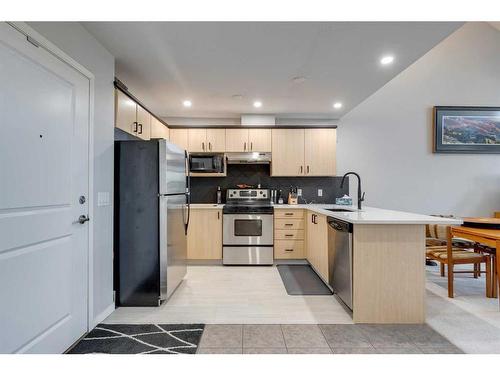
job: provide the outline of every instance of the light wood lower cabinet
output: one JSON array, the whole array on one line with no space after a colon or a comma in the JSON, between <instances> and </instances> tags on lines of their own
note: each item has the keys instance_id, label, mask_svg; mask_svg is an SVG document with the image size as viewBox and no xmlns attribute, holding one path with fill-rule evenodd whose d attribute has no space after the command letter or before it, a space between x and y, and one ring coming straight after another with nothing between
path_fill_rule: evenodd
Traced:
<instances>
[{"instance_id":1,"label":"light wood lower cabinet","mask_svg":"<svg viewBox=\"0 0 500 375\"><path fill-rule=\"evenodd\" d=\"M329 267L328 244L328 230L327 217L323 215L307 211L306 220L306 258L323 280L327 283L329 282Z\"/></svg>"},{"instance_id":2,"label":"light wood lower cabinet","mask_svg":"<svg viewBox=\"0 0 500 375\"><path fill-rule=\"evenodd\" d=\"M274 216L274 255L275 259L305 259L305 251L304 240L305 236L304 223L304 211L300 209L287 210L281 209L276 209Z\"/></svg>"},{"instance_id":3,"label":"light wood lower cabinet","mask_svg":"<svg viewBox=\"0 0 500 375\"><path fill-rule=\"evenodd\" d=\"M217 208L211 209L204 208L202 209L191 209L187 240L187 256L188 260L217 260L222 259L222 210Z\"/></svg>"}]
</instances>

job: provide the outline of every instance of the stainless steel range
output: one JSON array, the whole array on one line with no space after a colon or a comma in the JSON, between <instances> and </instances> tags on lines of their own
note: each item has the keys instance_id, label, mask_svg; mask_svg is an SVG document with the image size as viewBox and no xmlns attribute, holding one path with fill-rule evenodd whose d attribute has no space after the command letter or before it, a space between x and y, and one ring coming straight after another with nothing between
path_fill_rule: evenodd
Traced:
<instances>
[{"instance_id":1,"label":"stainless steel range","mask_svg":"<svg viewBox=\"0 0 500 375\"><path fill-rule=\"evenodd\" d=\"M223 209L223 265L272 265L274 256L273 251L274 231L273 208L271 204L269 189L227 189L226 204Z\"/></svg>"}]
</instances>

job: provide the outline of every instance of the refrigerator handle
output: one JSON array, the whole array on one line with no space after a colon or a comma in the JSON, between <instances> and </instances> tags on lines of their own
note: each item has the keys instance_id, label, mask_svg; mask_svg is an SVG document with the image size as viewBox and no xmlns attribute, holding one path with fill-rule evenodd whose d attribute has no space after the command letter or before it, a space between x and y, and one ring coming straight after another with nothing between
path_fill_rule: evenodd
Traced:
<instances>
[{"instance_id":1,"label":"refrigerator handle","mask_svg":"<svg viewBox=\"0 0 500 375\"><path fill-rule=\"evenodd\" d=\"M186 177L187 181L186 185L187 189L186 194L187 214L187 219L185 225L185 235L187 235L188 231L189 224L190 218L190 179L189 160L187 151L185 150L186 171Z\"/></svg>"}]
</instances>

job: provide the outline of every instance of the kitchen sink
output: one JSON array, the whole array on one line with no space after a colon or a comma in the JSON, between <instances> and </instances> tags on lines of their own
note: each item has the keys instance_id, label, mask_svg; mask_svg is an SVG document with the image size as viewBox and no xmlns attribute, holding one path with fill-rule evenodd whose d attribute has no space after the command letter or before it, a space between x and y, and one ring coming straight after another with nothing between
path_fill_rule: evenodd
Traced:
<instances>
[{"instance_id":1,"label":"kitchen sink","mask_svg":"<svg viewBox=\"0 0 500 375\"><path fill-rule=\"evenodd\" d=\"M327 211L338 212L355 212L352 210L340 208L334 208L332 209L326 209Z\"/></svg>"}]
</instances>

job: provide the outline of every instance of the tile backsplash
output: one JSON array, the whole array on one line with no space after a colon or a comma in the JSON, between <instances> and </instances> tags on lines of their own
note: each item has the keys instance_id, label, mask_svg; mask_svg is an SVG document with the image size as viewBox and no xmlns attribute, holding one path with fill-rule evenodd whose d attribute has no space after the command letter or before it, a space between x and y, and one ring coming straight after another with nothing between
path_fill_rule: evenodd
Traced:
<instances>
[{"instance_id":1,"label":"tile backsplash","mask_svg":"<svg viewBox=\"0 0 500 375\"><path fill-rule=\"evenodd\" d=\"M302 197L299 198L299 203L335 203L335 198L348 193L348 183L346 183L342 189L340 187L341 177L270 177L270 165L260 164L231 164L227 166L227 177L191 177L191 199L192 203L212 203L216 202L216 195L217 187L220 186L222 190L222 201L225 202L225 191L229 188L236 188L236 184L242 184L255 185L260 184L264 188L281 189L285 201L291 186L302 189ZM318 189L322 189L322 196L318 196Z\"/></svg>"}]
</instances>

